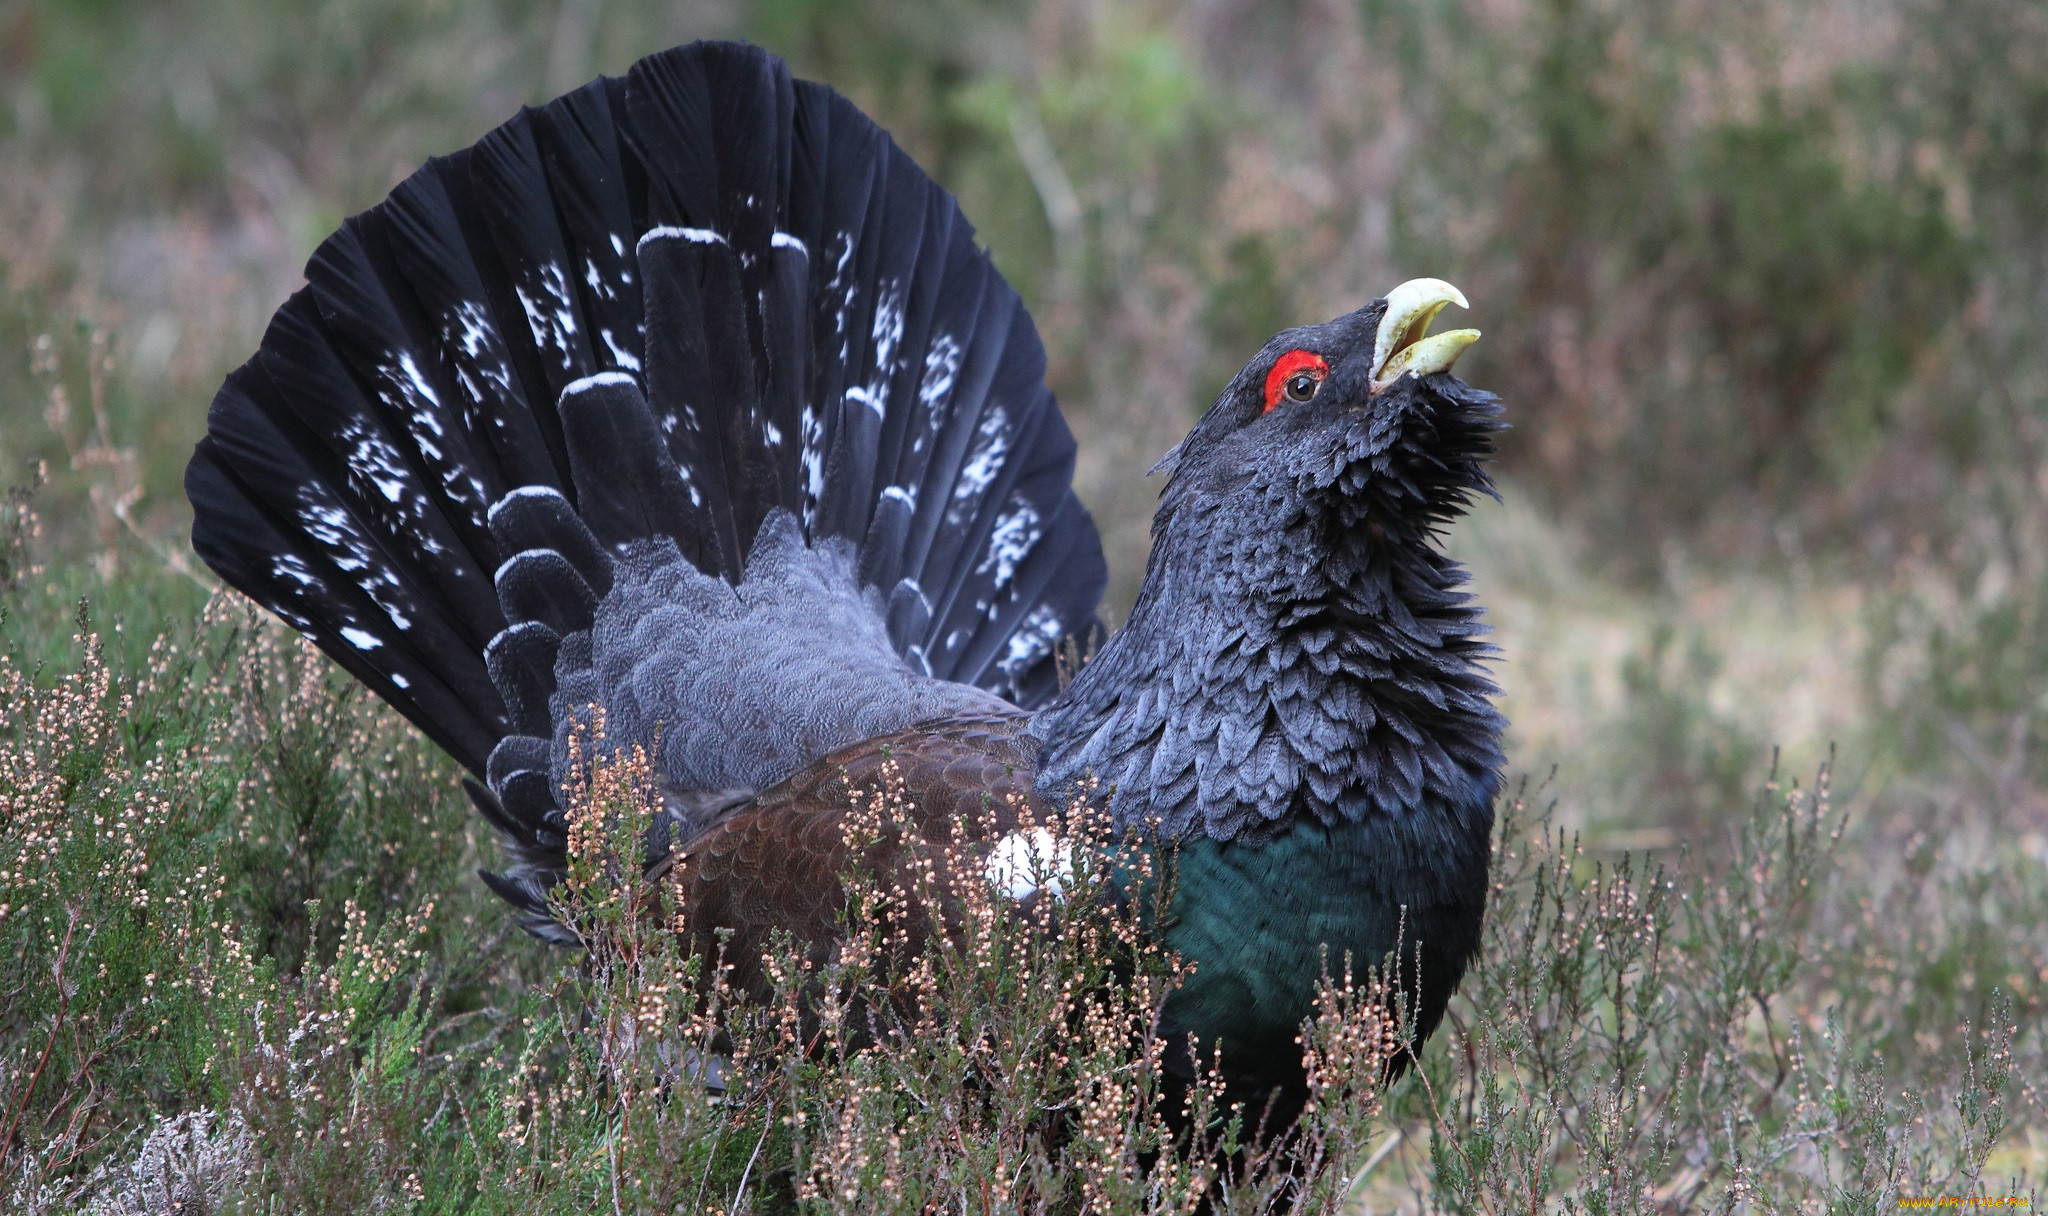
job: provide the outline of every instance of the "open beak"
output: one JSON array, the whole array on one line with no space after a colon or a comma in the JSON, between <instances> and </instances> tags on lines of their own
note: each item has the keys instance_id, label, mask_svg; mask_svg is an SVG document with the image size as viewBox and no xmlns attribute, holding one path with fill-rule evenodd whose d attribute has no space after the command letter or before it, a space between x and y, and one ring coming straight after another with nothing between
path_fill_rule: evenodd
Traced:
<instances>
[{"instance_id":1,"label":"open beak","mask_svg":"<svg viewBox=\"0 0 2048 1216\"><path fill-rule=\"evenodd\" d=\"M1428 328L1438 313L1449 303L1469 309L1468 301L1456 287L1439 279L1421 278L1402 283L1387 294L1385 313L1377 331L1370 389L1376 394L1410 371L1418 376L1449 371L1463 352L1481 336L1479 330L1459 329L1428 336Z\"/></svg>"}]
</instances>

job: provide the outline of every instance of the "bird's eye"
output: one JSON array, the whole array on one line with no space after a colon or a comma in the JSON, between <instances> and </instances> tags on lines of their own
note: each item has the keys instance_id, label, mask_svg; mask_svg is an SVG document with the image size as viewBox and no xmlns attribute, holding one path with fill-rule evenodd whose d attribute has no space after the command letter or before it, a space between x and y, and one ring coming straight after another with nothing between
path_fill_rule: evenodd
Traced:
<instances>
[{"instance_id":1,"label":"bird's eye","mask_svg":"<svg viewBox=\"0 0 2048 1216\"><path fill-rule=\"evenodd\" d=\"M1315 396L1321 383L1330 373L1329 363L1320 355L1308 350L1291 350L1282 355L1268 372L1265 383L1264 407L1269 413L1284 400L1297 404L1308 401Z\"/></svg>"}]
</instances>

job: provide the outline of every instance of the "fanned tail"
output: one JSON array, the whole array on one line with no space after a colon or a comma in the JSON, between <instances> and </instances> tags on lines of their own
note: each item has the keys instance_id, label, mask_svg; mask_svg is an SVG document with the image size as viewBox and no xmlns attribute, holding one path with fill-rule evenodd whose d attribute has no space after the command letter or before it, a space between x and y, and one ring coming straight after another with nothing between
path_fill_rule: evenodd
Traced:
<instances>
[{"instance_id":1,"label":"fanned tail","mask_svg":"<svg viewBox=\"0 0 2048 1216\"><path fill-rule=\"evenodd\" d=\"M508 837L521 863L495 887L535 913L561 857L560 749L581 695L592 695L661 744L679 831L849 732L997 694L1029 709L1054 692L1058 643L1092 628L1105 574L1097 532L1070 489L1075 445L1043 380L1044 354L1026 311L978 247L955 202L851 104L754 47L704 42L657 55L512 120L466 150L431 162L322 245L254 355L220 390L187 475L197 553L224 578L299 628L481 779L477 804ZM745 689L716 672L765 658L798 679ZM647 626L658 618L707 642L681 651ZM713 706L723 696L766 721L740 726ZM871 703L821 711L819 689Z\"/></svg>"}]
</instances>

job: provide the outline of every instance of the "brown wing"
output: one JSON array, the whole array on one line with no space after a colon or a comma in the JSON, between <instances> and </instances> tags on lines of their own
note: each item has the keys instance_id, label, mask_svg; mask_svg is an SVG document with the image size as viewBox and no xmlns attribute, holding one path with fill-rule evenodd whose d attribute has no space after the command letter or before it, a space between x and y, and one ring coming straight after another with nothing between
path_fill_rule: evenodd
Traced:
<instances>
[{"instance_id":1,"label":"brown wing","mask_svg":"<svg viewBox=\"0 0 2048 1216\"><path fill-rule=\"evenodd\" d=\"M914 856L933 866L944 889L947 843L969 844L1014 829L1022 804L1042 823L1046 812L1030 795L1039 745L1022 733L1029 717L1020 714L939 720L855 744L820 759L682 846L655 873L680 881L688 922L707 954L718 929L733 934L723 952L736 986L759 995L764 989L760 958L778 929L810 944L812 957L822 962L839 936L845 893L840 879L855 862L886 885L908 877L907 865ZM863 845L858 859L850 854L849 837Z\"/></svg>"}]
</instances>

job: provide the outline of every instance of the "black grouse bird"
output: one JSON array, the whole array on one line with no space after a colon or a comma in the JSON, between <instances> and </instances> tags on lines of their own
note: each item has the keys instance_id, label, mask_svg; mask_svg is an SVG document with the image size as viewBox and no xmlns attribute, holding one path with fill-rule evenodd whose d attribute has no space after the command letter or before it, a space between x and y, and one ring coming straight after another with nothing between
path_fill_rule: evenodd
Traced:
<instances>
[{"instance_id":1,"label":"black grouse bird","mask_svg":"<svg viewBox=\"0 0 2048 1216\"><path fill-rule=\"evenodd\" d=\"M666 809L651 863L681 868L697 925L735 930L741 963L779 926L827 944L836 928L846 791L893 756L926 820L941 830L1015 794L1056 805L1092 776L1116 821L1177 850L1178 884L1163 940L1198 966L1162 1014L1168 1030L1220 1043L1236 1095L1300 1100L1299 1033L1327 959L1378 962L1397 946L1419 1041L1431 1032L1480 938L1500 751L1481 621L1437 533L1487 482L1499 403L1448 374L1475 332L1426 333L1455 288L1419 279L1347 316L1273 337L1156 470L1167 476L1150 563L1132 617L1062 692L1054 653L1093 625L1106 574L1096 529L1070 489L1075 445L1043 378L1045 357L1029 317L948 195L849 102L747 46L705 42L656 55L508 122L466 150L432 161L321 245L252 359L226 379L187 474L197 553L226 580L298 628L483 781L471 791L517 863L488 882L550 936L546 892L563 872L568 738L602 706L607 741L654 751Z\"/></svg>"}]
</instances>

